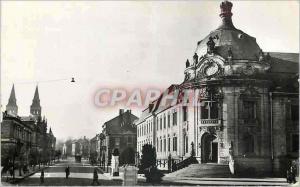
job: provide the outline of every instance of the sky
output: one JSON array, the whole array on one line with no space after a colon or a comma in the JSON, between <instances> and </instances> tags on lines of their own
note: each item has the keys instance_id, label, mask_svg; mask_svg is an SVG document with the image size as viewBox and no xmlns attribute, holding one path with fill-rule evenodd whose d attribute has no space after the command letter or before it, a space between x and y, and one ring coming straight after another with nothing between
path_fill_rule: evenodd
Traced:
<instances>
[{"instance_id":1,"label":"sky","mask_svg":"<svg viewBox=\"0 0 300 187\"><path fill-rule=\"evenodd\" d=\"M198 41L206 36L220 24L219 9L220 1L129 1L68 1L1 1L1 110L4 111L14 82L20 117L29 114L35 88L38 82L42 111L42 115L46 116L48 123L57 139L65 139L69 137L77 138L85 136L91 138L101 131L101 125L118 114L121 105L107 108L97 107L94 102L95 93L101 88L110 88L119 87L126 88L153 87L166 88L171 84L182 83L184 76L185 61L192 58ZM232 16L235 27L254 37L263 51L282 52L299 52L299 1L233 1ZM131 112L139 117L142 108L133 108ZM75 83L70 82L72 76L76 79ZM64 79L60 81L46 81Z\"/></svg>"}]
</instances>

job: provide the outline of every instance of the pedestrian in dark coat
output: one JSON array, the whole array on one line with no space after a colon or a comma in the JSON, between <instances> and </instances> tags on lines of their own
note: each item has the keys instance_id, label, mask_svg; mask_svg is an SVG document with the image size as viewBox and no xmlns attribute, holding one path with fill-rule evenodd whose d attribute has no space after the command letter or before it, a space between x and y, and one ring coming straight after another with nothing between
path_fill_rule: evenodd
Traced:
<instances>
[{"instance_id":1,"label":"pedestrian in dark coat","mask_svg":"<svg viewBox=\"0 0 300 187\"><path fill-rule=\"evenodd\" d=\"M70 170L69 165L65 170L66 176L66 178L67 180L70 174Z\"/></svg>"},{"instance_id":2,"label":"pedestrian in dark coat","mask_svg":"<svg viewBox=\"0 0 300 187\"><path fill-rule=\"evenodd\" d=\"M44 182L44 169L42 169L41 172L40 181L42 185Z\"/></svg>"},{"instance_id":3,"label":"pedestrian in dark coat","mask_svg":"<svg viewBox=\"0 0 300 187\"><path fill-rule=\"evenodd\" d=\"M93 176L93 180L92 184L93 186L96 182L97 185L101 185L100 184L98 180L98 175L97 168L94 168Z\"/></svg>"}]
</instances>

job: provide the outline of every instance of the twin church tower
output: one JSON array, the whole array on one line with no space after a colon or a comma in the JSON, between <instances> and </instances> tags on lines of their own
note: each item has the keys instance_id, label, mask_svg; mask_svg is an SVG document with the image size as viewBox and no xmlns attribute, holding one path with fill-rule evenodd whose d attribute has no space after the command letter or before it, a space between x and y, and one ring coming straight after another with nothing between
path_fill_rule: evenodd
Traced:
<instances>
[{"instance_id":1,"label":"twin church tower","mask_svg":"<svg viewBox=\"0 0 300 187\"><path fill-rule=\"evenodd\" d=\"M38 87L37 85L35 91L31 106L30 107L30 114L36 117L41 117L41 109L39 96ZM16 101L16 97L14 85L13 85L8 102L8 104L6 106L6 110L8 114L17 115L18 115L18 107Z\"/></svg>"}]
</instances>

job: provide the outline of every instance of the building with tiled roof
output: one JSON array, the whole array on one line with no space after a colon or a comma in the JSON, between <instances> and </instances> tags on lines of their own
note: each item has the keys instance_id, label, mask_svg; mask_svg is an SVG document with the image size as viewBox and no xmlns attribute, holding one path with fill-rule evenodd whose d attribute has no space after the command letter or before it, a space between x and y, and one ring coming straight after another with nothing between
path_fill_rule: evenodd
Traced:
<instances>
[{"instance_id":1,"label":"building with tiled roof","mask_svg":"<svg viewBox=\"0 0 300 187\"><path fill-rule=\"evenodd\" d=\"M110 165L111 161L111 157L114 150L117 149L120 154L120 161L119 159L120 165L121 165L125 163L125 161L122 156L124 150L131 148L135 154L136 150L136 128L134 125L134 121L139 120L136 116L131 113L131 110L123 111L125 110L121 109L119 111L119 115L110 120L105 122L102 126L102 134L101 132L102 137L100 137L101 141L101 146L102 148L100 158L102 159L101 162L105 162L105 165Z\"/></svg>"}]
</instances>

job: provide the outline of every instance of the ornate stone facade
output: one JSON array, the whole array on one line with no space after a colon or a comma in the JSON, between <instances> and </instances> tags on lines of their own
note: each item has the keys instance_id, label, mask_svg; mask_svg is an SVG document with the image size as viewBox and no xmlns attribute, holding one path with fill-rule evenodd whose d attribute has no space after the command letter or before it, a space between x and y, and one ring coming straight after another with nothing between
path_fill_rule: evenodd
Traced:
<instances>
[{"instance_id":1,"label":"ornate stone facade","mask_svg":"<svg viewBox=\"0 0 300 187\"><path fill-rule=\"evenodd\" d=\"M169 155L180 160L184 159L189 156L191 142L195 143L196 156L200 163L212 162L222 164L234 163L231 167L239 174L251 174L251 172L258 174L283 174L290 161L298 159L299 141L299 101L298 82L299 54L283 53L269 53L265 54L256 42L255 38L234 27L231 18L232 2L224 1L220 5L222 22L220 26L197 44L196 53L193 57L193 64L186 63L185 76L184 82L178 85L173 89L185 89L200 93L200 97L195 106L189 106L185 109L180 104L161 107L160 99L156 100L144 110L140 119L137 123L138 137L138 150L140 151L143 144L149 143L157 147L157 159L166 160ZM172 120L176 120L176 125L170 127L164 118L170 115ZM167 149L170 144L177 147L171 150Z\"/></svg>"}]
</instances>

